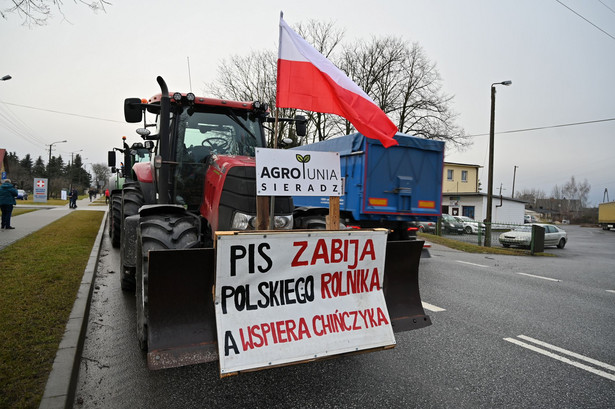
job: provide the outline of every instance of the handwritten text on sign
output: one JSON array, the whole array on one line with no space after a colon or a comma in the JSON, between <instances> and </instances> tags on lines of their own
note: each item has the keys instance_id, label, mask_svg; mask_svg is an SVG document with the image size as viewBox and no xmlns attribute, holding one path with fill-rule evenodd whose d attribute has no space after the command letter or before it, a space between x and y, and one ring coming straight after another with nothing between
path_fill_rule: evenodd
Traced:
<instances>
[{"instance_id":1,"label":"handwritten text on sign","mask_svg":"<svg viewBox=\"0 0 615 409\"><path fill-rule=\"evenodd\" d=\"M256 170L257 196L342 196L342 179L340 173L340 163L339 152L318 152L276 149L256 148Z\"/></svg>"},{"instance_id":2,"label":"handwritten text on sign","mask_svg":"<svg viewBox=\"0 0 615 409\"><path fill-rule=\"evenodd\" d=\"M382 289L386 246L386 232L382 231L322 232L222 235L217 237L217 264L215 297L220 366L222 374L295 362L360 350L394 345L395 341Z\"/></svg>"}]
</instances>

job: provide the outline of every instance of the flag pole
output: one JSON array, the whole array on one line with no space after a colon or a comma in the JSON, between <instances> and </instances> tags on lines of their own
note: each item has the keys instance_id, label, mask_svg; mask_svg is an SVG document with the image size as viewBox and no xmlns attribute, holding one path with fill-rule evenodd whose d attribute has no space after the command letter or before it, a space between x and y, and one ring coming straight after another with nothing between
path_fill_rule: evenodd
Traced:
<instances>
[{"instance_id":1,"label":"flag pole","mask_svg":"<svg viewBox=\"0 0 615 409\"><path fill-rule=\"evenodd\" d=\"M269 200L269 221L268 230L274 230L275 226L274 224L275 210L275 197L270 195ZM273 150L278 148L277 144L279 127L279 109L277 105L277 101L276 100L275 120L274 125L273 146ZM279 47L281 40L282 32L282 28L279 26ZM284 18L283 17L283 11L280 11L280 19ZM277 80L276 83L277 86Z\"/></svg>"}]
</instances>

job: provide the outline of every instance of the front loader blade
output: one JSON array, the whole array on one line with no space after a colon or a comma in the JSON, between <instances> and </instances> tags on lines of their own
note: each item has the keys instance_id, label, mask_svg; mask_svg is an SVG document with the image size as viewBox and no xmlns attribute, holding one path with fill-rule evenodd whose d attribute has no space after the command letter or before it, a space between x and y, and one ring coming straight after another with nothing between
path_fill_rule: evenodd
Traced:
<instances>
[{"instance_id":1,"label":"front loader blade","mask_svg":"<svg viewBox=\"0 0 615 409\"><path fill-rule=\"evenodd\" d=\"M408 240L404 241L387 241L383 290L394 332L408 331L425 327L431 325L430 317L425 314L420 296L418 274L419 263L424 242L419 240Z\"/></svg>"},{"instance_id":2,"label":"front loader blade","mask_svg":"<svg viewBox=\"0 0 615 409\"><path fill-rule=\"evenodd\" d=\"M148 347L147 360L149 369L161 369L214 361L218 359L216 336L216 322L212 291L215 278L215 249L165 250L149 251L148 293Z\"/></svg>"}]
</instances>

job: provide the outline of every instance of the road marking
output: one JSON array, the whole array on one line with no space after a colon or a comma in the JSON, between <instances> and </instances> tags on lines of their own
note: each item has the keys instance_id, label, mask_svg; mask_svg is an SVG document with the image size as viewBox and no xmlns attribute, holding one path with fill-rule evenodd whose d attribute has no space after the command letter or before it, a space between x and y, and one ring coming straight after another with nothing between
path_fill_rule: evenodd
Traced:
<instances>
[{"instance_id":1,"label":"road marking","mask_svg":"<svg viewBox=\"0 0 615 409\"><path fill-rule=\"evenodd\" d=\"M422 302L422 304L423 308L433 312L438 312L447 311L444 309L431 304L424 302Z\"/></svg>"},{"instance_id":2,"label":"road marking","mask_svg":"<svg viewBox=\"0 0 615 409\"><path fill-rule=\"evenodd\" d=\"M473 263L459 260L455 260L459 263L461 263L476 266L485 268L489 267L489 266Z\"/></svg>"},{"instance_id":3,"label":"road marking","mask_svg":"<svg viewBox=\"0 0 615 409\"><path fill-rule=\"evenodd\" d=\"M535 275L524 273L517 273L517 274L526 276L536 278L552 281L559 282L561 282L561 280L542 276Z\"/></svg>"},{"instance_id":4,"label":"road marking","mask_svg":"<svg viewBox=\"0 0 615 409\"><path fill-rule=\"evenodd\" d=\"M606 290L606 291L611 293L615 293L615 290Z\"/></svg>"},{"instance_id":5,"label":"road marking","mask_svg":"<svg viewBox=\"0 0 615 409\"><path fill-rule=\"evenodd\" d=\"M603 371L587 365L580 363L527 343L518 340L513 338L504 338L505 341L509 342L549 357L600 376L615 382L615 375ZM534 339L540 344L563 353L576 357L580 357L578 359L584 360L588 362L595 362L599 363L599 366L606 367L613 367L609 365L583 356L542 342ZM520 335L519 337L524 339L531 338Z\"/></svg>"},{"instance_id":6,"label":"road marking","mask_svg":"<svg viewBox=\"0 0 615 409\"><path fill-rule=\"evenodd\" d=\"M610 365L584 356L550 344L544 342L524 335L520 335L517 337L525 340L542 346L553 350L573 357L577 359L582 360L597 366L600 366L611 371L615 371L615 366Z\"/></svg>"}]
</instances>

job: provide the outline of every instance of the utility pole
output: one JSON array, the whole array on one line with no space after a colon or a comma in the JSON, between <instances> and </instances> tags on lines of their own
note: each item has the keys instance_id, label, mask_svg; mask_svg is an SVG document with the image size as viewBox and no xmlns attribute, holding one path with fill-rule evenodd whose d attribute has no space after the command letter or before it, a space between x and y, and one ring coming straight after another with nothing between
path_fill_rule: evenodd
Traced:
<instances>
[{"instance_id":1,"label":"utility pole","mask_svg":"<svg viewBox=\"0 0 615 409\"><path fill-rule=\"evenodd\" d=\"M511 198L515 199L514 198L515 184L516 173L516 169L519 167L516 165L514 165L513 181L512 185L512 189Z\"/></svg>"},{"instance_id":2,"label":"utility pole","mask_svg":"<svg viewBox=\"0 0 615 409\"><path fill-rule=\"evenodd\" d=\"M491 104L490 127L489 154L488 186L486 217L485 236L484 247L491 247L491 230L492 216L493 194L493 179L494 145L494 135L495 113L495 105L496 85L503 85L508 86L512 84L512 81L509 80L491 84Z\"/></svg>"}]
</instances>

